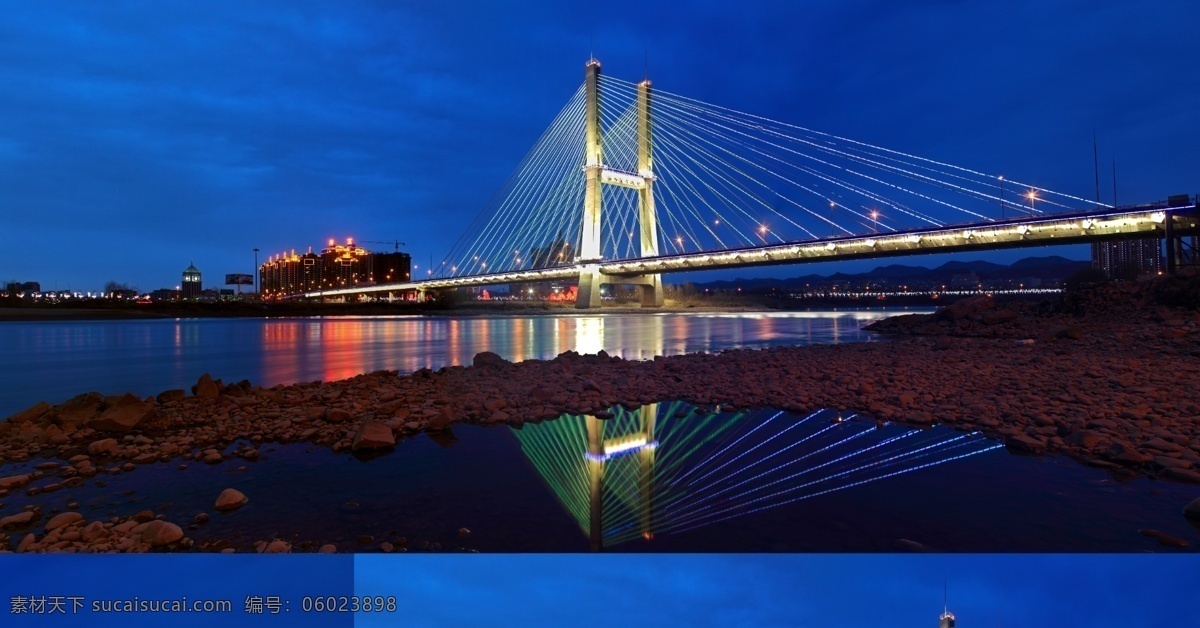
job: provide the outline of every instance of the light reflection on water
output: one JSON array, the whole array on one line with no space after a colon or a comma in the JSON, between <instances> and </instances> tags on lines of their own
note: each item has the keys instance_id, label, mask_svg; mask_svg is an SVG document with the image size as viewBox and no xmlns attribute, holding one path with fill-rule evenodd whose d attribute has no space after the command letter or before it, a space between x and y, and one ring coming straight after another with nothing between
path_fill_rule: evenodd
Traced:
<instances>
[{"instance_id":1,"label":"light reflection on water","mask_svg":"<svg viewBox=\"0 0 1200 628\"><path fill-rule=\"evenodd\" d=\"M0 323L0 418L42 400L56 403L83 392L154 394L172 388L188 389L204 372L229 382L245 379L266 386L316 380L334 380L382 369L411 372L421 368L468 364L477 352L492 351L514 361L551 358L569 349L588 354L602 350L631 360L701 351L873 340L873 335L860 329L867 323L896 314L897 310L746 313L682 313L469 317L377 317L16 322Z\"/></svg>"}]
</instances>

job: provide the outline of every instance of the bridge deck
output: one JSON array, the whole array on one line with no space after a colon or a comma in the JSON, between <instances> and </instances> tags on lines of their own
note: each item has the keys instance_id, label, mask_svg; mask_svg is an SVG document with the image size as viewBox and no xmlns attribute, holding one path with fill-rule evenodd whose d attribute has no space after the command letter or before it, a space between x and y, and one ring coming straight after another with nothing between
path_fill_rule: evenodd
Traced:
<instances>
[{"instance_id":1,"label":"bridge deck","mask_svg":"<svg viewBox=\"0 0 1200 628\"><path fill-rule=\"evenodd\" d=\"M477 286L577 278L582 270L596 267L614 283L640 275L765 265L832 261L918 254L957 252L1085 243L1117 239L1163 237L1168 213L1174 217L1176 233L1197 233L1197 206L1168 208L1165 203L1076 213L1016 218L1005 220L788 243L741 249L713 251L518 271L340 289L306 294L310 297Z\"/></svg>"}]
</instances>

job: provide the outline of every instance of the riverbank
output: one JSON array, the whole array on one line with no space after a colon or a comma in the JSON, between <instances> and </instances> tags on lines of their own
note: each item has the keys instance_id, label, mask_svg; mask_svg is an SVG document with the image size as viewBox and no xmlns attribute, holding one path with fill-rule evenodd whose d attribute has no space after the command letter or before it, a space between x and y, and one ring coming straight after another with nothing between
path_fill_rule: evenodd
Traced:
<instances>
[{"instance_id":1,"label":"riverbank","mask_svg":"<svg viewBox=\"0 0 1200 628\"><path fill-rule=\"evenodd\" d=\"M1063 454L1115 473L1200 484L1200 334L1200 315L1192 304L1195 284L1186 279L1104 287L1056 302L999 305L986 298L967 300L934 314L896 317L875 326L880 331L906 334L892 342L731 351L631 361L605 355L563 354L552 360L511 363L492 353L477 354L472 366L402 373L381 371L336 382L316 382L263 389L245 381L228 385L204 375L191 391L166 391L151 399L83 394L57 406L44 402L0 422L0 459L19 461L53 457L58 465L0 480L0 501L10 492L58 490L102 473L128 473L157 462L216 463L232 458L258 459L257 444L306 442L367 456L386 453L402 438L463 423L520 426L568 413L607 416L609 407L678 399L704 407L773 407L804 414L816 408L833 408L917 427L940 423L1001 439L1012 450L1034 454ZM42 513L27 509L0 521L14 533L10 548L89 550L96 543L35 534ZM151 549L153 542L134 539L122 549ZM146 534L141 521L121 534ZM181 549L178 539L161 547Z\"/></svg>"},{"instance_id":2,"label":"riverbank","mask_svg":"<svg viewBox=\"0 0 1200 628\"><path fill-rule=\"evenodd\" d=\"M26 307L0 307L0 322L13 321L136 320L189 318L267 318L300 317L413 316L475 317L562 315L697 313L744 313L766 311L800 311L818 308L826 310L921 306L938 305L937 299L791 299L746 297L681 301L668 300L663 307L643 308L633 303L607 303L601 308L593 310L577 310L572 303L541 301L469 301L452 304L382 303L347 304L329 303L272 303L264 304L245 302L131 305L118 303L103 307L80 307L60 305L34 305Z\"/></svg>"}]
</instances>

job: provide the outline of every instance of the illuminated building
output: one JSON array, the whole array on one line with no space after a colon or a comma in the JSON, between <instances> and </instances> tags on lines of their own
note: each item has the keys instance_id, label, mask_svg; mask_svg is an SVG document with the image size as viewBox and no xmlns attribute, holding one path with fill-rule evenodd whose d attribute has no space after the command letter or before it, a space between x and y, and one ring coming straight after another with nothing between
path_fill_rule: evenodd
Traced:
<instances>
[{"instance_id":1,"label":"illuminated building","mask_svg":"<svg viewBox=\"0 0 1200 628\"><path fill-rule=\"evenodd\" d=\"M374 253L353 243L353 239L347 239L346 244L339 244L330 239L329 245L318 254L309 249L308 253L298 254L294 250L271 256L259 269L260 286L264 298L271 299L332 289L375 285L381 283L396 283L410 280L411 258L409 254L400 252L386 253Z\"/></svg>"},{"instance_id":2,"label":"illuminated building","mask_svg":"<svg viewBox=\"0 0 1200 628\"><path fill-rule=\"evenodd\" d=\"M196 299L200 297L202 292L201 272L193 266L195 265L190 263L189 267L183 271L181 289L181 294L183 299Z\"/></svg>"},{"instance_id":3,"label":"illuminated building","mask_svg":"<svg viewBox=\"0 0 1200 628\"><path fill-rule=\"evenodd\" d=\"M1095 242L1091 244L1091 259L1093 268L1104 272L1105 276L1110 279L1134 279L1141 275L1160 273L1163 269L1163 262L1160 240L1155 238L1116 241L1112 242Z\"/></svg>"}]
</instances>

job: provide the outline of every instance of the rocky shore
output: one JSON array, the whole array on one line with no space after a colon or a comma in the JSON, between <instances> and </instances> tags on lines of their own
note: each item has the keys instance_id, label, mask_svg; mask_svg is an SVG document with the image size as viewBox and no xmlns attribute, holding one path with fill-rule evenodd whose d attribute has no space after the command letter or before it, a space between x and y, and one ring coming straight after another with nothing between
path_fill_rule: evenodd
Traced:
<instances>
[{"instance_id":1,"label":"rocky shore","mask_svg":"<svg viewBox=\"0 0 1200 628\"><path fill-rule=\"evenodd\" d=\"M77 485L96 475L130 473L142 465L166 461L218 463L230 457L257 460L257 444L305 442L328 446L336 451L385 452L405 437L462 423L512 425L549 420L566 413L608 416L608 408L677 399L712 408L778 408L804 414L816 408L846 409L879 420L922 426L940 423L1002 439L1010 449L1031 454L1065 454L1087 464L1120 472L1200 485L1200 314L1195 307L1196 280L1176 280L1104 286L1054 302L998 304L984 295L961 301L934 314L901 316L874 324L873 330L898 336L889 342L731 351L630 361L611 356L565 353L552 360L511 363L490 352L477 355L472 366L404 373L381 371L344 380L262 388L245 381L228 385L205 374L190 391L170 390L151 398L86 393L60 404L40 403L0 422L0 461L47 460L32 473L0 477L0 514L5 496L20 490L32 495ZM88 522L64 512L43 523L40 511L31 508L0 518L0 547L18 551L128 551L189 548L178 523L132 518ZM265 541L259 551L290 551L289 547ZM225 453L237 441L253 444ZM55 481L28 487L47 475Z\"/></svg>"}]
</instances>

